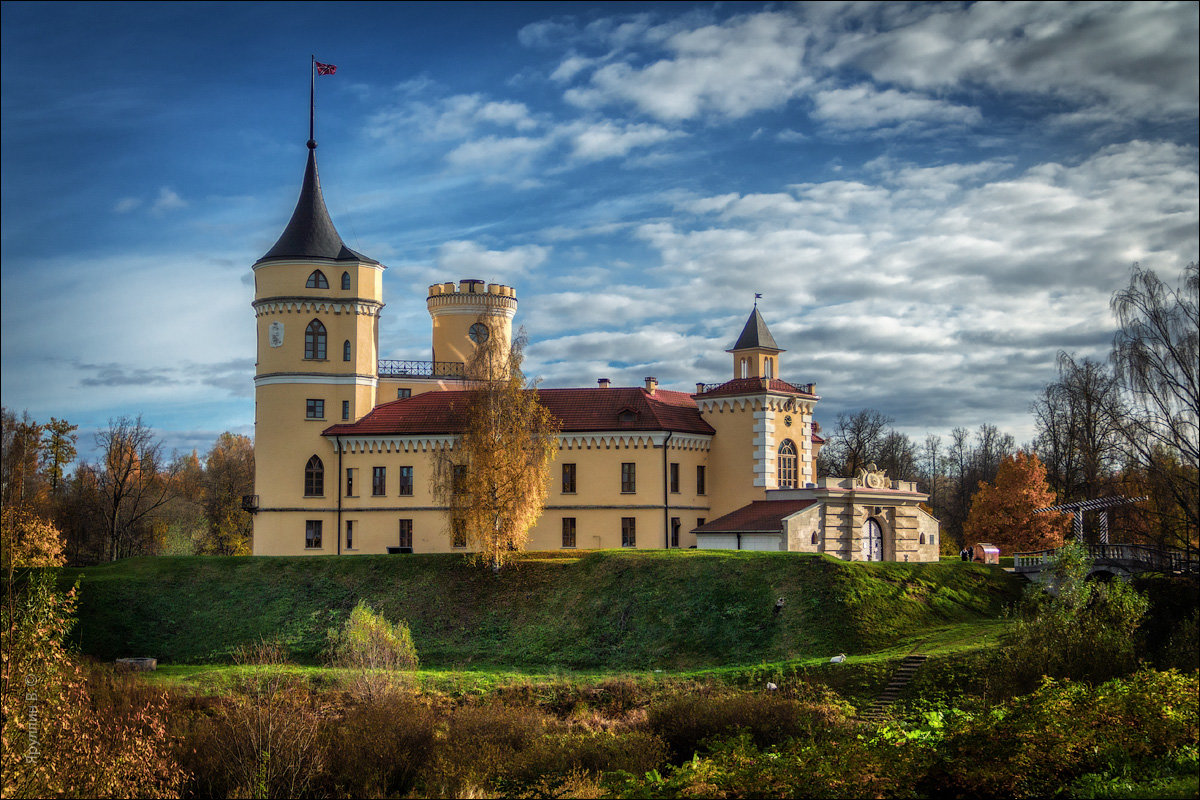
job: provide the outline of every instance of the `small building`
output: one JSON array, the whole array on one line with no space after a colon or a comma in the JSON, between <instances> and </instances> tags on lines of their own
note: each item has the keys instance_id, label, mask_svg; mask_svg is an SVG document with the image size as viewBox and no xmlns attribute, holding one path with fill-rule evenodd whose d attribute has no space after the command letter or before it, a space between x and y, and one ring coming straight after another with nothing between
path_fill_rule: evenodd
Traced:
<instances>
[{"instance_id":1,"label":"small building","mask_svg":"<svg viewBox=\"0 0 1200 800\"><path fill-rule=\"evenodd\" d=\"M767 490L767 499L750 503L695 529L697 548L763 550L829 554L846 560L920 562L939 560L939 523L921 505L929 496L918 491L915 483L890 480L872 464L853 478L823 478L802 488Z\"/></svg>"}]
</instances>

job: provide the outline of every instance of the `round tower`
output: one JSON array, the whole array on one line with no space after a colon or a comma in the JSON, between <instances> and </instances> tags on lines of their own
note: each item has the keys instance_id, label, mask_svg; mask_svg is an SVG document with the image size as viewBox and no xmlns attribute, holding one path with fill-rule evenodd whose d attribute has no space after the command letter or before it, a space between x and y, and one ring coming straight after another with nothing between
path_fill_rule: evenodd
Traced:
<instances>
[{"instance_id":1,"label":"round tower","mask_svg":"<svg viewBox=\"0 0 1200 800\"><path fill-rule=\"evenodd\" d=\"M512 287L493 283L485 285L484 280L466 279L456 284L452 282L430 285L427 306L432 322L432 360L436 363L466 363L474 352L477 344L491 337L500 337L506 349L512 340L512 321L517 309L516 293Z\"/></svg>"},{"instance_id":2,"label":"round tower","mask_svg":"<svg viewBox=\"0 0 1200 800\"><path fill-rule=\"evenodd\" d=\"M337 504L339 484L336 453L321 431L333 424L359 419L374 407L377 381L379 312L382 308L382 264L346 247L334 227L322 198L315 156L316 143L310 139L308 159L300 196L288 225L274 246L253 265L257 330L255 442L255 490L258 500L254 534L255 553L338 553Z\"/></svg>"}]
</instances>

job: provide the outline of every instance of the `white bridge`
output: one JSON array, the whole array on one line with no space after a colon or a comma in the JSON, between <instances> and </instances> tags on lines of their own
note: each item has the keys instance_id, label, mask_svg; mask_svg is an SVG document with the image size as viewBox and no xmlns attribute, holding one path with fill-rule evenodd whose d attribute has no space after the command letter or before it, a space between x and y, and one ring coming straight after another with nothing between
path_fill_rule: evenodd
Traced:
<instances>
[{"instance_id":1,"label":"white bridge","mask_svg":"<svg viewBox=\"0 0 1200 800\"><path fill-rule=\"evenodd\" d=\"M1172 548L1163 548L1146 545L1101 543L1087 546L1088 556L1093 563L1090 575L1101 577L1119 577L1127 578L1146 572L1158 572L1168 575L1200 575L1200 559L1195 552ZM1014 553L1014 571L1034 581L1042 581L1058 549L1049 549L1041 551Z\"/></svg>"}]
</instances>

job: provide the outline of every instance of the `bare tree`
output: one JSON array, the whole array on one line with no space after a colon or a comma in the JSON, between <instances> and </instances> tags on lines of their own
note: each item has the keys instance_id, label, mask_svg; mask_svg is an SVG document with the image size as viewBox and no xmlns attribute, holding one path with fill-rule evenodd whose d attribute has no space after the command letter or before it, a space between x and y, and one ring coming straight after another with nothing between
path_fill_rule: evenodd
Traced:
<instances>
[{"instance_id":1,"label":"bare tree","mask_svg":"<svg viewBox=\"0 0 1200 800\"><path fill-rule=\"evenodd\" d=\"M455 444L436 453L433 486L435 497L448 508L452 536L473 549L477 557L498 572L509 553L524 548L529 530L541 515L548 491L549 465L556 453L557 421L539 401L535 389L526 386L520 367L524 340L521 336L510 345L499 336L491 336L481 342L466 367L473 386L466 398L462 415L463 427Z\"/></svg>"},{"instance_id":2,"label":"bare tree","mask_svg":"<svg viewBox=\"0 0 1200 800\"><path fill-rule=\"evenodd\" d=\"M145 551L146 526L152 514L171 500L174 481L174 471L162 464L161 445L139 416L134 420L124 417L109 422L109 427L96 435L96 442L101 454L101 463L89 467L94 477L96 491L92 495L97 515L104 520L106 556L109 561Z\"/></svg>"},{"instance_id":3,"label":"bare tree","mask_svg":"<svg viewBox=\"0 0 1200 800\"><path fill-rule=\"evenodd\" d=\"M879 460L888 427L894 420L874 409L862 409L853 413L839 413L837 417L837 427L829 436L819 455L818 471L823 475L852 476L861 468Z\"/></svg>"},{"instance_id":4,"label":"bare tree","mask_svg":"<svg viewBox=\"0 0 1200 800\"><path fill-rule=\"evenodd\" d=\"M1178 504L1187 525L1185 545L1191 547L1200 529L1200 364L1200 311L1197 304L1200 293L1200 271L1194 261L1184 269L1178 289L1164 284L1153 271L1134 265L1129 285L1114 294L1110 304L1120 326L1114 338L1111 360L1117 377L1127 395L1130 407L1124 427L1124 442L1130 456L1165 485Z\"/></svg>"},{"instance_id":5,"label":"bare tree","mask_svg":"<svg viewBox=\"0 0 1200 800\"><path fill-rule=\"evenodd\" d=\"M1035 448L1046 466L1048 481L1061 502L1096 498L1111 491L1117 478L1122 459L1121 432L1125 413L1115 378L1103 365L1086 358L1080 361L1064 351L1058 355L1059 380L1046 386L1032 407L1038 432Z\"/></svg>"}]
</instances>

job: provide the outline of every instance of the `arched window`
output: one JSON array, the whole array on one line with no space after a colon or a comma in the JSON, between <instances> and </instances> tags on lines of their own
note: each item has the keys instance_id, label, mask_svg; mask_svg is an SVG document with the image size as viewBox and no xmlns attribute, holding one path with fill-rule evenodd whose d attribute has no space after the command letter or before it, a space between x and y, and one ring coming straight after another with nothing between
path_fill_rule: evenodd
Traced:
<instances>
[{"instance_id":1,"label":"arched window","mask_svg":"<svg viewBox=\"0 0 1200 800\"><path fill-rule=\"evenodd\" d=\"M795 445L790 439L786 439L778 447L777 471L779 488L796 488L797 470L797 458Z\"/></svg>"},{"instance_id":2,"label":"arched window","mask_svg":"<svg viewBox=\"0 0 1200 800\"><path fill-rule=\"evenodd\" d=\"M811 538L811 545L817 545L819 540L819 535L817 531L813 531Z\"/></svg>"},{"instance_id":3,"label":"arched window","mask_svg":"<svg viewBox=\"0 0 1200 800\"><path fill-rule=\"evenodd\" d=\"M765 377L769 379L774 378L773 369L773 359L767 358L765 361Z\"/></svg>"},{"instance_id":4,"label":"arched window","mask_svg":"<svg viewBox=\"0 0 1200 800\"><path fill-rule=\"evenodd\" d=\"M748 361L746 358L742 358L740 364L740 375L739 377L744 379L748 377Z\"/></svg>"},{"instance_id":5,"label":"arched window","mask_svg":"<svg viewBox=\"0 0 1200 800\"><path fill-rule=\"evenodd\" d=\"M313 319L305 329L305 359L316 360L324 360L326 356L326 329L319 320Z\"/></svg>"},{"instance_id":6,"label":"arched window","mask_svg":"<svg viewBox=\"0 0 1200 800\"><path fill-rule=\"evenodd\" d=\"M926 537L924 533L921 533L919 537L919 544L924 545L926 542Z\"/></svg>"},{"instance_id":7,"label":"arched window","mask_svg":"<svg viewBox=\"0 0 1200 800\"><path fill-rule=\"evenodd\" d=\"M343 360L347 362L351 361L351 343L349 340L345 340L343 348Z\"/></svg>"},{"instance_id":8,"label":"arched window","mask_svg":"<svg viewBox=\"0 0 1200 800\"><path fill-rule=\"evenodd\" d=\"M341 279L341 288L344 290L351 290L351 280L350 276L348 272L344 272Z\"/></svg>"},{"instance_id":9,"label":"arched window","mask_svg":"<svg viewBox=\"0 0 1200 800\"><path fill-rule=\"evenodd\" d=\"M323 464L321 460L317 455L313 455L308 461L306 465L305 472L304 492L305 496L323 496Z\"/></svg>"},{"instance_id":10,"label":"arched window","mask_svg":"<svg viewBox=\"0 0 1200 800\"><path fill-rule=\"evenodd\" d=\"M306 282L306 288L328 289L329 285L325 275L320 270L316 270L311 273Z\"/></svg>"}]
</instances>

